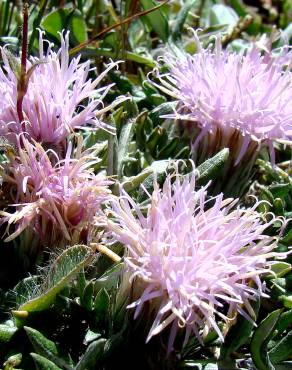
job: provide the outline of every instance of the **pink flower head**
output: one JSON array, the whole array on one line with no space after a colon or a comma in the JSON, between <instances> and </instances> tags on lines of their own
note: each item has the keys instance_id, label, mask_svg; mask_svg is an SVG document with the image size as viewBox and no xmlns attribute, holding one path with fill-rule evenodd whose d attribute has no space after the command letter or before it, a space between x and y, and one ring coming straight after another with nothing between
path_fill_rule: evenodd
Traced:
<instances>
[{"instance_id":1,"label":"pink flower head","mask_svg":"<svg viewBox=\"0 0 292 370\"><path fill-rule=\"evenodd\" d=\"M275 140L290 141L292 136L292 107L290 103L292 99L292 75L290 62L292 54L284 48L279 56L275 56L269 51L262 52L255 46L241 54L229 51L223 50L220 38L216 39L214 50L210 48L204 49L195 32L195 39L197 47L197 53L193 55L186 54L179 57L166 56L164 60L170 71L164 75L158 75L160 82L157 86L176 100L177 105L174 113L163 117L188 121L191 129L194 134L193 149L194 156L212 156L219 148L230 147L233 165L238 165L245 155L252 159L252 153L266 145L269 149L272 161L274 163L274 153L273 144Z\"/></svg>"},{"instance_id":2,"label":"pink flower head","mask_svg":"<svg viewBox=\"0 0 292 370\"><path fill-rule=\"evenodd\" d=\"M182 178L177 174L172 185L173 178L168 176L161 190L156 183L146 217L141 213L138 206L126 193L112 201L113 220L107 219L109 231L113 241L120 241L127 249L125 261L131 274L134 302L127 307L135 308L134 319L140 314L145 303L156 313L148 336L147 341L171 324L168 350L171 350L179 328L185 328L185 345L193 332L201 342L202 338L202 329L211 328L216 331L219 337L223 340L223 335L215 319L220 318L227 322L237 311L250 320L255 317L249 301L263 295L264 286L259 277L268 272L270 263L268 259L277 255L273 250L275 246L275 240L263 233L271 223L262 223L260 214L255 211L256 205L250 209L235 208L236 200L229 199L223 200L223 194L207 199L206 186L195 191L195 174L188 178Z\"/></svg>"},{"instance_id":3,"label":"pink flower head","mask_svg":"<svg viewBox=\"0 0 292 370\"><path fill-rule=\"evenodd\" d=\"M113 84L102 87L97 87L110 70L118 65L112 61L104 71L94 80L88 78L90 70L90 60L80 64L80 55L69 62L69 32L61 36L61 47L57 53L52 50L52 44L48 43L48 48L45 54L44 49L43 33L40 32L39 43L39 57L31 58L28 62L28 70L33 66L32 74L29 79L27 91L24 97L22 110L25 118L25 129L19 121L16 104L17 100L17 78L10 59L4 47L1 51L4 64L0 71L0 134L5 135L13 141L16 134L26 131L34 140L44 143L57 144L63 141L71 131L77 128L91 125L108 130L113 129L101 120L103 114L123 100L123 96L105 108L103 104L103 99Z\"/></svg>"},{"instance_id":4,"label":"pink flower head","mask_svg":"<svg viewBox=\"0 0 292 370\"><path fill-rule=\"evenodd\" d=\"M39 143L29 141L22 136L18 155L11 159L7 173L3 173L3 180L10 184L12 197L15 201L16 212L12 214L5 212L1 212L4 217L3 220L8 222L8 231L13 223L15 227L15 231L7 237L6 241L12 240L26 229L29 228L39 235L42 243L45 247L50 243L60 244L78 242L81 233L90 229L92 220L101 210L102 203L107 199L110 192L108 185L112 183L102 174L94 174L92 167L97 161L93 153L87 152L81 153L80 143L75 157L71 159L72 146L69 144L65 159L59 161L55 153L51 150L45 151Z\"/></svg>"}]
</instances>

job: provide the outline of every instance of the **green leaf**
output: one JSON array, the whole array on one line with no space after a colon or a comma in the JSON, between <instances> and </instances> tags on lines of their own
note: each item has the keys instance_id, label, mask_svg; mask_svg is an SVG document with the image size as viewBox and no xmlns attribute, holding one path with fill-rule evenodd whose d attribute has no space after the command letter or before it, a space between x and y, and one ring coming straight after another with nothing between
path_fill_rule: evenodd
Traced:
<instances>
[{"instance_id":1,"label":"green leaf","mask_svg":"<svg viewBox=\"0 0 292 370\"><path fill-rule=\"evenodd\" d=\"M237 318L236 323L229 330L224 340L220 353L221 359L226 359L241 346L247 342L251 334L254 327L253 323L245 318L241 314ZM255 315L257 316L260 306L260 298L255 301L251 301L251 306L254 311Z\"/></svg>"},{"instance_id":2,"label":"green leaf","mask_svg":"<svg viewBox=\"0 0 292 370\"><path fill-rule=\"evenodd\" d=\"M218 153L214 156L203 163L197 168L198 173L199 173L197 181L198 184L204 184L213 179L217 177L220 173L229 157L229 149L225 148Z\"/></svg>"},{"instance_id":3,"label":"green leaf","mask_svg":"<svg viewBox=\"0 0 292 370\"><path fill-rule=\"evenodd\" d=\"M280 296L279 298L283 303L284 307L291 309L292 307L292 295L282 295L284 296Z\"/></svg>"},{"instance_id":4,"label":"green leaf","mask_svg":"<svg viewBox=\"0 0 292 370\"><path fill-rule=\"evenodd\" d=\"M78 274L77 279L77 288L79 296L80 298L83 295L85 287L86 287L87 283L87 282L83 268L82 271Z\"/></svg>"},{"instance_id":5,"label":"green leaf","mask_svg":"<svg viewBox=\"0 0 292 370\"><path fill-rule=\"evenodd\" d=\"M58 354L57 345L56 347L55 343L45 337L45 336L35 329L25 326L24 325L24 330L25 330L33 346L35 351L39 354L46 356L57 356Z\"/></svg>"},{"instance_id":6,"label":"green leaf","mask_svg":"<svg viewBox=\"0 0 292 370\"><path fill-rule=\"evenodd\" d=\"M269 162L262 159L257 159L256 164L260 167L261 171L265 172L268 175L273 179L279 182L291 183L291 180L288 174L283 170L275 165L276 166L272 166Z\"/></svg>"},{"instance_id":7,"label":"green leaf","mask_svg":"<svg viewBox=\"0 0 292 370\"><path fill-rule=\"evenodd\" d=\"M117 171L117 143L116 136L110 135L108 139L108 148L107 153L108 151L107 160L107 175L110 176L115 175L116 177Z\"/></svg>"},{"instance_id":8,"label":"green leaf","mask_svg":"<svg viewBox=\"0 0 292 370\"><path fill-rule=\"evenodd\" d=\"M8 35L11 31L11 24L15 25L13 21L20 18L19 14L19 8L10 0L1 0L0 3L0 36L4 35L4 36Z\"/></svg>"},{"instance_id":9,"label":"green leaf","mask_svg":"<svg viewBox=\"0 0 292 370\"><path fill-rule=\"evenodd\" d=\"M86 23L84 17L80 11L75 9L70 15L69 18L68 26L65 28L69 28L70 32L70 39L73 45L77 45L87 41L87 28Z\"/></svg>"},{"instance_id":10,"label":"green leaf","mask_svg":"<svg viewBox=\"0 0 292 370\"><path fill-rule=\"evenodd\" d=\"M133 100L129 100L124 102L123 106L121 107L112 114L112 119L117 129L117 136L109 139L108 144L108 175L117 175L119 181L122 181L124 164L129 157L129 153L128 153L130 144L133 137L138 111L137 104ZM117 184L114 190L114 192L118 193Z\"/></svg>"},{"instance_id":11,"label":"green leaf","mask_svg":"<svg viewBox=\"0 0 292 370\"><path fill-rule=\"evenodd\" d=\"M172 138L174 139L168 140L168 143L159 151L158 156L160 159L165 158L170 158L175 152L181 141L181 139L177 137Z\"/></svg>"},{"instance_id":12,"label":"green leaf","mask_svg":"<svg viewBox=\"0 0 292 370\"><path fill-rule=\"evenodd\" d=\"M36 37L38 33L38 29L40 25L42 19L45 13L46 8L47 6L48 0L40 0L39 4L39 8L38 13L34 19L33 24L33 30L30 37L29 42L29 50L31 51Z\"/></svg>"},{"instance_id":13,"label":"green leaf","mask_svg":"<svg viewBox=\"0 0 292 370\"><path fill-rule=\"evenodd\" d=\"M103 287L97 294L95 299L94 306L94 310L96 317L97 321L104 321L104 318L107 317L109 312L108 312L110 304L110 297L106 290Z\"/></svg>"},{"instance_id":14,"label":"green leaf","mask_svg":"<svg viewBox=\"0 0 292 370\"><path fill-rule=\"evenodd\" d=\"M168 103L164 103L154 109L151 113L151 118L153 121L153 122L157 121L158 122L161 116L162 118L164 114L165 115L172 113L176 105L176 103L172 102L166 102ZM150 96L153 94L150 89L147 89L146 92L145 90L146 95ZM147 84L145 82L143 85L143 89L146 85L147 88ZM147 90L148 90L148 92L147 94Z\"/></svg>"},{"instance_id":15,"label":"green leaf","mask_svg":"<svg viewBox=\"0 0 292 370\"><path fill-rule=\"evenodd\" d=\"M91 311L93 307L93 288L94 286L92 281L90 281L86 286L84 290L83 295L79 298L81 298L81 305L88 310Z\"/></svg>"},{"instance_id":16,"label":"green leaf","mask_svg":"<svg viewBox=\"0 0 292 370\"><path fill-rule=\"evenodd\" d=\"M275 273L278 279L284 276L289 272L290 272L292 268L291 264L290 264L286 262L277 262L271 266L271 270L274 274L272 274L268 275L267 278L275 278Z\"/></svg>"},{"instance_id":17,"label":"green leaf","mask_svg":"<svg viewBox=\"0 0 292 370\"><path fill-rule=\"evenodd\" d=\"M285 41L283 46L286 45L286 40L289 40L291 43L292 33L292 23L291 23L282 31L283 33L283 35L281 35ZM292 14L292 2L290 1L291 6L290 9L290 14Z\"/></svg>"},{"instance_id":18,"label":"green leaf","mask_svg":"<svg viewBox=\"0 0 292 370\"><path fill-rule=\"evenodd\" d=\"M216 363L218 361L206 360L185 360L180 364L179 369L183 369L204 370L227 370L226 368L222 367Z\"/></svg>"},{"instance_id":19,"label":"green leaf","mask_svg":"<svg viewBox=\"0 0 292 370\"><path fill-rule=\"evenodd\" d=\"M34 351L36 351L38 355L40 355L56 364L62 368L62 369L66 369L70 370L71 368L64 360L59 357L60 354L56 345L54 342L48 339L41 333L35 329L34 329L30 327L24 327L25 330L34 349Z\"/></svg>"},{"instance_id":20,"label":"green leaf","mask_svg":"<svg viewBox=\"0 0 292 370\"><path fill-rule=\"evenodd\" d=\"M25 302L17 309L20 311L25 311L30 312L46 310L54 301L58 293L87 265L92 262L94 255L92 249L81 245L79 246L74 246L65 250L54 262L51 267L45 280L40 288L42 292L40 295Z\"/></svg>"},{"instance_id":21,"label":"green leaf","mask_svg":"<svg viewBox=\"0 0 292 370\"><path fill-rule=\"evenodd\" d=\"M154 68L156 64L155 63L153 59L151 59L147 56L143 56L137 53L137 52L126 51L122 54L125 60L128 60L133 61L137 63L145 65L151 68Z\"/></svg>"},{"instance_id":22,"label":"green leaf","mask_svg":"<svg viewBox=\"0 0 292 370\"><path fill-rule=\"evenodd\" d=\"M93 48L89 47L81 50L81 54L85 56L86 57L91 57L91 58L99 56L103 56L105 57L114 59L121 58L124 60L130 60L140 64L145 65L151 68L155 68L155 64L154 60L147 56L141 55L136 52L126 51L124 50L119 53L121 54L117 54L117 51L114 50L110 48Z\"/></svg>"},{"instance_id":23,"label":"green leaf","mask_svg":"<svg viewBox=\"0 0 292 370\"><path fill-rule=\"evenodd\" d=\"M118 284L122 271L123 267L123 263L120 263L116 264L107 270L100 278L96 280L95 285L95 290L100 291L103 287L107 290L113 289L117 289Z\"/></svg>"},{"instance_id":24,"label":"green leaf","mask_svg":"<svg viewBox=\"0 0 292 370\"><path fill-rule=\"evenodd\" d=\"M4 324L0 324L0 343L5 343L9 342L18 329L17 328L13 326L9 326Z\"/></svg>"},{"instance_id":25,"label":"green leaf","mask_svg":"<svg viewBox=\"0 0 292 370\"><path fill-rule=\"evenodd\" d=\"M59 37L59 32L62 32L62 30L67 28L67 20L70 13L70 9L59 9L53 11L46 16L44 18L41 23L42 28L46 31L45 32L54 37L55 39L59 40L60 36Z\"/></svg>"},{"instance_id":26,"label":"green leaf","mask_svg":"<svg viewBox=\"0 0 292 370\"><path fill-rule=\"evenodd\" d=\"M270 280L275 284L276 284L281 287L284 291L292 291L292 275L290 274L284 277L274 279Z\"/></svg>"},{"instance_id":27,"label":"green leaf","mask_svg":"<svg viewBox=\"0 0 292 370\"><path fill-rule=\"evenodd\" d=\"M154 11L143 16L142 18L143 22L145 20L147 23L157 34L164 42L166 42L169 36L169 30L168 21L161 9L158 9ZM140 3L144 10L148 10L156 6L157 4L152 0L140 0Z\"/></svg>"},{"instance_id":28,"label":"green leaf","mask_svg":"<svg viewBox=\"0 0 292 370\"><path fill-rule=\"evenodd\" d=\"M268 188L275 198L282 198L286 196L292 189L292 184L290 183L286 183L282 184L274 184L268 187Z\"/></svg>"},{"instance_id":29,"label":"green leaf","mask_svg":"<svg viewBox=\"0 0 292 370\"><path fill-rule=\"evenodd\" d=\"M106 339L101 338L96 341L92 342L87 349L85 353L81 359L78 363L75 369L76 370L94 370L98 369L98 366L102 358L106 341Z\"/></svg>"},{"instance_id":30,"label":"green leaf","mask_svg":"<svg viewBox=\"0 0 292 370\"><path fill-rule=\"evenodd\" d=\"M148 176L143 182L143 186L139 190L138 197L137 199L139 203L143 202L144 200L148 199L148 196L144 189L146 189L148 193L152 194L154 187L154 180L156 179L159 184L163 183L165 179L167 174L167 170L169 166L170 161L168 160L161 160L152 162L150 167L153 172L153 173Z\"/></svg>"},{"instance_id":31,"label":"green leaf","mask_svg":"<svg viewBox=\"0 0 292 370\"><path fill-rule=\"evenodd\" d=\"M292 227L284 236L281 240L281 244L282 243L286 245L290 246L292 242Z\"/></svg>"},{"instance_id":32,"label":"green leaf","mask_svg":"<svg viewBox=\"0 0 292 370\"><path fill-rule=\"evenodd\" d=\"M101 337L101 334L90 330L91 329L88 329L85 336L84 343L86 345L87 345L97 339Z\"/></svg>"},{"instance_id":33,"label":"green leaf","mask_svg":"<svg viewBox=\"0 0 292 370\"><path fill-rule=\"evenodd\" d=\"M50 13L42 20L41 25L44 30L52 37L57 40L60 38L59 33L65 30L70 30L70 41L73 45L77 45L87 40L87 30L85 21L80 11L76 9L72 11L72 10L66 8L64 9L59 9L55 10Z\"/></svg>"},{"instance_id":34,"label":"green leaf","mask_svg":"<svg viewBox=\"0 0 292 370\"><path fill-rule=\"evenodd\" d=\"M57 366L51 361L42 356L35 353L30 353L35 363L37 370L63 370Z\"/></svg>"},{"instance_id":35,"label":"green leaf","mask_svg":"<svg viewBox=\"0 0 292 370\"><path fill-rule=\"evenodd\" d=\"M19 81L21 73L21 66L20 61L17 57L13 56L15 55L8 50L10 49L5 48L3 51L8 60L9 64L9 65L15 76L18 81Z\"/></svg>"},{"instance_id":36,"label":"green leaf","mask_svg":"<svg viewBox=\"0 0 292 370\"><path fill-rule=\"evenodd\" d=\"M240 17L243 17L248 14L248 13L242 1L243 0L230 0L230 4L232 7Z\"/></svg>"},{"instance_id":37,"label":"green leaf","mask_svg":"<svg viewBox=\"0 0 292 370\"><path fill-rule=\"evenodd\" d=\"M163 148L162 147L166 145L168 138L168 136L166 130L162 127L158 126L153 129L153 130L148 138L147 143L147 148L154 157L156 158L158 154L158 151Z\"/></svg>"},{"instance_id":38,"label":"green leaf","mask_svg":"<svg viewBox=\"0 0 292 370\"><path fill-rule=\"evenodd\" d=\"M148 111L142 111L138 116L136 121L135 134L137 147L142 150L146 149L145 148L146 138L146 129L147 123L151 126L153 125L148 117Z\"/></svg>"},{"instance_id":39,"label":"green leaf","mask_svg":"<svg viewBox=\"0 0 292 370\"><path fill-rule=\"evenodd\" d=\"M4 37L0 37L0 46L3 46L9 44L9 48L14 52L16 53L18 52L19 44L19 38L15 37L11 37L3 36Z\"/></svg>"},{"instance_id":40,"label":"green leaf","mask_svg":"<svg viewBox=\"0 0 292 370\"><path fill-rule=\"evenodd\" d=\"M236 25L239 20L239 18L237 14L231 7L221 4L216 4L212 6L210 13L210 24L211 26L216 25L226 25L232 28Z\"/></svg>"},{"instance_id":41,"label":"green leaf","mask_svg":"<svg viewBox=\"0 0 292 370\"><path fill-rule=\"evenodd\" d=\"M274 200L273 205L275 210L275 214L278 216L283 216L284 214L284 207L283 200L281 198L277 198L275 199Z\"/></svg>"},{"instance_id":42,"label":"green leaf","mask_svg":"<svg viewBox=\"0 0 292 370\"><path fill-rule=\"evenodd\" d=\"M254 333L252 338L250 348L251 346L251 353L253 361L257 368L263 370L274 370L274 368L270 361L267 349L267 345L269 341L273 334L274 329L278 321L282 311L283 310L279 309L272 312L260 323L258 327Z\"/></svg>"},{"instance_id":43,"label":"green leaf","mask_svg":"<svg viewBox=\"0 0 292 370\"><path fill-rule=\"evenodd\" d=\"M182 36L183 28L188 15L190 11L195 5L198 1L199 0L186 0L176 18L172 33L172 38L174 42L176 41L180 41Z\"/></svg>"},{"instance_id":44,"label":"green leaf","mask_svg":"<svg viewBox=\"0 0 292 370\"><path fill-rule=\"evenodd\" d=\"M127 192L129 192L139 187L144 180L150 175L154 172L153 171L151 168L152 167L148 167L138 175L136 176L129 177L125 179L126 178L123 179L122 188Z\"/></svg>"},{"instance_id":45,"label":"green leaf","mask_svg":"<svg viewBox=\"0 0 292 370\"><path fill-rule=\"evenodd\" d=\"M25 278L18 283L13 290L13 295L15 295L16 305L16 307L19 307L24 303L33 298L39 294L41 294L40 287L41 283L41 279L40 276L30 276L26 278Z\"/></svg>"},{"instance_id":46,"label":"green leaf","mask_svg":"<svg viewBox=\"0 0 292 370\"><path fill-rule=\"evenodd\" d=\"M269 352L269 357L273 364L278 364L278 363L287 359L292 355L292 331L291 331L270 351Z\"/></svg>"},{"instance_id":47,"label":"green leaf","mask_svg":"<svg viewBox=\"0 0 292 370\"><path fill-rule=\"evenodd\" d=\"M277 330L278 335L282 334L287 328L292 326L292 308L291 310L284 312L281 315L279 321L278 321L275 329Z\"/></svg>"},{"instance_id":48,"label":"green leaf","mask_svg":"<svg viewBox=\"0 0 292 370\"><path fill-rule=\"evenodd\" d=\"M133 136L134 132L135 120L131 118L122 126L118 142L118 150L117 148L118 154L118 162L117 169L118 179L122 179L122 173L124 161L125 159L128 155L128 148Z\"/></svg>"},{"instance_id":49,"label":"green leaf","mask_svg":"<svg viewBox=\"0 0 292 370\"><path fill-rule=\"evenodd\" d=\"M17 353L17 354L11 356L5 361L4 366L4 370L12 370L16 368L21 363L22 359L22 355L21 353Z\"/></svg>"}]
</instances>

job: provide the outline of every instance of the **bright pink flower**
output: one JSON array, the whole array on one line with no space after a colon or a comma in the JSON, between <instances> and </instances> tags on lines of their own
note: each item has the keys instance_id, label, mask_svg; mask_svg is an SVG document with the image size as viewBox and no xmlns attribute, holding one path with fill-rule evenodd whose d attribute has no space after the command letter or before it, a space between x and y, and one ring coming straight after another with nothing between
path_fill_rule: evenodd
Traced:
<instances>
[{"instance_id":1,"label":"bright pink flower","mask_svg":"<svg viewBox=\"0 0 292 370\"><path fill-rule=\"evenodd\" d=\"M230 199L223 200L223 194L207 199L207 186L195 191L195 174L189 178L175 177L168 176L161 190L156 183L146 217L141 213L138 206L126 193L112 201L112 220L107 220L108 229L113 241L118 241L126 247L125 261L131 274L132 289L134 302L127 307L135 308L134 319L143 311L143 307L146 302L150 312L154 312L156 316L152 324L147 341L159 333L166 327L171 325L168 350L171 350L179 328L185 328L185 345L193 332L201 342L203 329L210 328L215 330L222 340L223 335L216 321L220 318L227 322L237 311L251 321L254 315L249 302L263 295L264 286L259 277L269 271L269 259L277 255L273 250L275 246L275 239L263 234L265 230L271 223L263 223L260 214L256 212L256 206L246 210L235 206L238 201Z\"/></svg>"},{"instance_id":2,"label":"bright pink flower","mask_svg":"<svg viewBox=\"0 0 292 370\"><path fill-rule=\"evenodd\" d=\"M118 65L112 61L104 71L94 80L88 78L90 70L90 60L80 64L80 55L69 62L69 32L61 36L61 49L57 52L52 51L52 44L48 43L47 53L44 52L45 42L40 31L39 46L39 58L31 58L28 62L28 69L36 65L29 79L28 87L23 102L23 112L25 119L25 129L19 121L16 107L17 99L17 80L11 59L3 47L1 51L4 64L0 71L0 134L6 136L14 141L14 135L25 131L35 140L42 143L57 144L61 142L76 128L91 125L108 130L113 129L102 121L102 115L125 98L120 98L111 105L104 107L103 99L113 84L102 87L97 87L110 70Z\"/></svg>"}]
</instances>

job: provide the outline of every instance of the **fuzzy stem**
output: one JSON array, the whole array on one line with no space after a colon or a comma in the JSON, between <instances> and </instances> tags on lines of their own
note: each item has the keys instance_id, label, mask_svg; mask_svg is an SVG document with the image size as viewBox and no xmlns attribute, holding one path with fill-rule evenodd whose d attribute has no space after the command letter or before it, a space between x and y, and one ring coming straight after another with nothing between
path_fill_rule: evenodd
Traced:
<instances>
[{"instance_id":1,"label":"fuzzy stem","mask_svg":"<svg viewBox=\"0 0 292 370\"><path fill-rule=\"evenodd\" d=\"M21 70L17 88L18 92L17 97L17 111L19 119L22 125L24 125L24 117L22 108L23 102L27 87L26 84L26 79L27 59L28 37L28 3L25 2L23 5L23 21L22 44L21 66Z\"/></svg>"}]
</instances>

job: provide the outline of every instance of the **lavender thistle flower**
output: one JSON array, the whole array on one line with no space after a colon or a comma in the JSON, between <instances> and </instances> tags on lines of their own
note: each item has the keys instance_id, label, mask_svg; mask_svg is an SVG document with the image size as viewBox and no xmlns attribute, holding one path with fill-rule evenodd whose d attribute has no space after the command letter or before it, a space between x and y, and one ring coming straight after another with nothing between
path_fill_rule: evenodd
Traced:
<instances>
[{"instance_id":1,"label":"lavender thistle flower","mask_svg":"<svg viewBox=\"0 0 292 370\"><path fill-rule=\"evenodd\" d=\"M164 118L177 119L190 135L192 140L192 153L193 159L200 163L212 156L225 147L230 148L230 172L224 177L229 178L239 169L234 167L251 167L254 162L259 150L264 147L268 148L272 162L275 163L275 154L273 144L276 140L291 143L292 133L292 110L290 102L292 98L291 52L284 48L277 57L267 50L263 52L255 46L241 54L223 50L220 38L216 38L214 50L210 48L204 49L201 44L196 33L194 35L197 48L197 53L193 55L185 54L179 56L167 55L163 58L170 72L162 75L158 73L159 83L152 82L164 92L174 98L177 104L174 113L163 116Z\"/></svg>"},{"instance_id":2,"label":"lavender thistle flower","mask_svg":"<svg viewBox=\"0 0 292 370\"><path fill-rule=\"evenodd\" d=\"M112 183L102 174L94 174L92 166L98 162L93 152L81 152L81 140L77 148L75 158L71 158L72 144L69 144L65 158L59 161L56 154L51 150L45 151L41 145L35 142L31 142L22 135L18 140L18 155L11 158L7 171L3 173L3 182L10 184L10 195L14 201L13 205L16 209L15 213L1 212L3 222L8 222L7 234L12 224L16 229L7 237L6 241L12 240L28 228L38 235L43 246L61 246L81 242L81 238L90 233L92 219L101 212L102 203L108 198L110 191L107 186Z\"/></svg>"},{"instance_id":3,"label":"lavender thistle flower","mask_svg":"<svg viewBox=\"0 0 292 370\"><path fill-rule=\"evenodd\" d=\"M48 48L46 54L44 50L43 32L40 32L39 43L39 57L32 58L27 62L28 68L31 72L26 93L24 97L22 109L25 121L20 123L17 111L17 78L13 59L4 47L1 51L4 64L0 71L0 134L14 141L15 135L25 131L35 140L44 144L60 144L74 129L90 125L112 131L112 127L102 121L102 115L125 99L121 97L105 108L103 104L103 99L113 84L98 88L98 86L109 70L117 66L117 63L111 62L103 72L94 80L88 78L90 67L90 60L80 64L80 55L69 62L69 32L61 36L61 47L56 53L52 49L52 44L48 43Z\"/></svg>"},{"instance_id":4,"label":"lavender thistle flower","mask_svg":"<svg viewBox=\"0 0 292 370\"><path fill-rule=\"evenodd\" d=\"M161 190L156 183L146 217L141 213L137 204L124 192L121 197L112 201L112 220L108 218L107 226L113 242L118 241L126 247L125 260L129 273L125 275L123 286L132 283L132 302L127 308L135 308L134 318L141 314L145 304L155 316L146 341L164 330L167 326L171 326L168 345L168 352L172 350L175 339L180 329L185 328L184 346L188 341L190 336L194 334L202 343L202 330L214 329L223 341L223 334L216 321L217 317L227 322L238 312L249 320L253 320L255 315L249 301L265 295L260 276L270 271L270 258L280 255L273 251L276 242L274 238L264 235L264 231L272 222L262 223L260 214L256 212L257 204L251 209L234 208L238 200L229 199L223 200L223 194L207 199L207 186L195 191L195 174L189 178L176 177L172 185L172 176L167 177Z\"/></svg>"}]
</instances>

